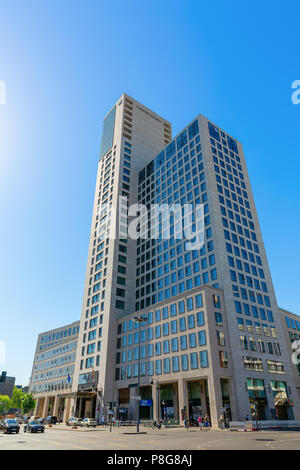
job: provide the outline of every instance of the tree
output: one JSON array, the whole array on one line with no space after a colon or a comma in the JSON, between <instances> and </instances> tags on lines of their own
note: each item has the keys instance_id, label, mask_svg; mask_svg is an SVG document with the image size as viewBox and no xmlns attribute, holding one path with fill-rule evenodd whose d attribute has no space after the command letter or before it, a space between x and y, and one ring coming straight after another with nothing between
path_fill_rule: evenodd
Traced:
<instances>
[{"instance_id":1,"label":"tree","mask_svg":"<svg viewBox=\"0 0 300 470\"><path fill-rule=\"evenodd\" d=\"M22 401L22 406L21 404L22 410L24 415L28 413L34 409L35 408L36 400L34 399L32 394L25 394L25 396L23 400Z\"/></svg>"},{"instance_id":2,"label":"tree","mask_svg":"<svg viewBox=\"0 0 300 470\"><path fill-rule=\"evenodd\" d=\"M6 395L0 395L0 413L2 413L10 408L11 408L11 399Z\"/></svg>"},{"instance_id":3,"label":"tree","mask_svg":"<svg viewBox=\"0 0 300 470\"><path fill-rule=\"evenodd\" d=\"M14 408L18 408L18 409L22 408L22 401L24 400L25 396L25 395L21 390L16 387L14 387L14 388L11 400L11 407Z\"/></svg>"}]
</instances>

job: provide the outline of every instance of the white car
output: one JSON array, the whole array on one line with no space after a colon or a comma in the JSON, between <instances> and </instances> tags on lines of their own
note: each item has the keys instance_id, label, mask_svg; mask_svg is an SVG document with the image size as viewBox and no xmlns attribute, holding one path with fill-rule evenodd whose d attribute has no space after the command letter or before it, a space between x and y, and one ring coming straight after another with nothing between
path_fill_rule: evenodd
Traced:
<instances>
[{"instance_id":1,"label":"white car","mask_svg":"<svg viewBox=\"0 0 300 470\"><path fill-rule=\"evenodd\" d=\"M97 424L96 420L95 420L91 418L85 418L80 422L80 426L85 427L83 426L90 427L94 427L94 429L97 425Z\"/></svg>"},{"instance_id":2,"label":"white car","mask_svg":"<svg viewBox=\"0 0 300 470\"><path fill-rule=\"evenodd\" d=\"M67 426L73 426L77 425L76 426L80 425L80 424L82 420L83 419L79 418L71 417L66 423Z\"/></svg>"}]
</instances>

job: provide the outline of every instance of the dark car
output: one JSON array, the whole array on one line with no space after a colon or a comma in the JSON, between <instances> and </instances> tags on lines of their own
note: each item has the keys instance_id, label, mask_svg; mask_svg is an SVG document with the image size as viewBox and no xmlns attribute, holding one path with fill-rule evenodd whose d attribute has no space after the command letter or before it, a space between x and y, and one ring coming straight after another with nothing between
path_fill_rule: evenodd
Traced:
<instances>
[{"instance_id":1,"label":"dark car","mask_svg":"<svg viewBox=\"0 0 300 470\"><path fill-rule=\"evenodd\" d=\"M24 432L36 433L39 432L44 433L45 427L43 424L36 420L37 421L31 421L25 424L24 427Z\"/></svg>"},{"instance_id":2,"label":"dark car","mask_svg":"<svg viewBox=\"0 0 300 470\"><path fill-rule=\"evenodd\" d=\"M4 432L8 434L15 432L15 433L19 433L20 427L18 423L15 419L6 419L0 422L0 429Z\"/></svg>"},{"instance_id":3,"label":"dark car","mask_svg":"<svg viewBox=\"0 0 300 470\"><path fill-rule=\"evenodd\" d=\"M45 424L57 424L57 422L58 420L56 416L47 416L47 418L45 420Z\"/></svg>"}]
</instances>

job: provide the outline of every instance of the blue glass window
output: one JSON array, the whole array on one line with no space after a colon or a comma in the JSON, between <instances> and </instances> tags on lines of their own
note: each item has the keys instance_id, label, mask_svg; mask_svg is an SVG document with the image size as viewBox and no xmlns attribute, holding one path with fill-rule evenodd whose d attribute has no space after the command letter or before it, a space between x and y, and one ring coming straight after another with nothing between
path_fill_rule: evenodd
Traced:
<instances>
[{"instance_id":1,"label":"blue glass window","mask_svg":"<svg viewBox=\"0 0 300 470\"><path fill-rule=\"evenodd\" d=\"M115 114L116 108L114 107L113 109L103 121L102 136L100 154L100 158L102 158L108 151L112 146L114 134Z\"/></svg>"}]
</instances>

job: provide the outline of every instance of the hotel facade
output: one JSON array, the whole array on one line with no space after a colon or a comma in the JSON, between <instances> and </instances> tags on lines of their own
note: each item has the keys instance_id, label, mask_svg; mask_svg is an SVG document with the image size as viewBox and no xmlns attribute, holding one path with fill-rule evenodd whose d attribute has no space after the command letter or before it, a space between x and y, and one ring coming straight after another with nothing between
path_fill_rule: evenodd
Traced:
<instances>
[{"instance_id":1,"label":"hotel facade","mask_svg":"<svg viewBox=\"0 0 300 470\"><path fill-rule=\"evenodd\" d=\"M228 420L240 421L255 414L258 419L300 419L300 413L298 393L291 361L291 354L282 325L241 143L200 114L174 138L169 122L124 93L104 119L93 210L87 266L76 358L70 395L70 413L79 417L91 416L99 420L107 416L110 402L117 419L131 420L136 418L139 403L141 419L162 419L181 424L185 417L195 420L201 415L208 415L213 426L217 426L220 413ZM153 206L160 207L158 218L147 217ZM186 218L182 217L185 205L193 209L193 213ZM136 236L130 234L134 227Z\"/></svg>"}]
</instances>

